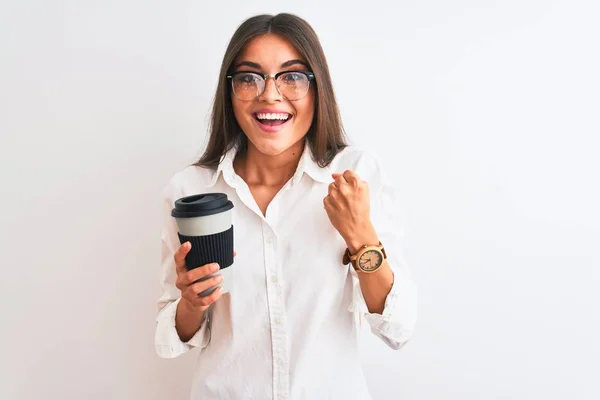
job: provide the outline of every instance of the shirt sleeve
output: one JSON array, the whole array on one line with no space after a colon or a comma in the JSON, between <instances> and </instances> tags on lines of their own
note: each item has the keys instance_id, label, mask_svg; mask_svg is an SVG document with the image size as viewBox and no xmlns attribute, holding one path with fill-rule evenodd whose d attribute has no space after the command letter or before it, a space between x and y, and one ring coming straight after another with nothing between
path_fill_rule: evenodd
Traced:
<instances>
[{"instance_id":1,"label":"shirt sleeve","mask_svg":"<svg viewBox=\"0 0 600 400\"><path fill-rule=\"evenodd\" d=\"M176 276L176 269L173 256L180 244L175 220L170 215L175 200L183 195L172 182L163 190L163 226L161 236L161 292L157 303L158 309L158 314L156 319L155 346L158 356L162 358L173 358L181 355L196 347L205 348L210 340L210 314L208 310L204 315L200 328L192 338L186 342L181 341L175 327L175 317L178 304L181 299L179 289L175 286Z\"/></svg>"},{"instance_id":2,"label":"shirt sleeve","mask_svg":"<svg viewBox=\"0 0 600 400\"><path fill-rule=\"evenodd\" d=\"M352 301L349 310L360 314L370 326L371 331L393 349L400 349L411 337L415 327L417 318L417 288L408 265L405 261L402 251L403 243L403 235L400 214L400 207L396 192L390 181L385 175L378 160L374 158L368 161L375 168L368 168L375 171L368 180L371 197L371 217L377 233L386 251L388 263L394 274L394 279L392 287L386 298L382 314L373 313L369 312L361 290L356 271L350 267L354 285Z\"/></svg>"}]
</instances>

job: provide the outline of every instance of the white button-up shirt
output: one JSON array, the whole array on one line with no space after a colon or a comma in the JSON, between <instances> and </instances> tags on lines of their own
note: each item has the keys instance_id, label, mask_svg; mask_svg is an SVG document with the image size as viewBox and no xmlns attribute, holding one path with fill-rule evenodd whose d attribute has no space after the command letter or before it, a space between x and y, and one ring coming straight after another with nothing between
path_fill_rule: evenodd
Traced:
<instances>
[{"instance_id":1,"label":"white button-up shirt","mask_svg":"<svg viewBox=\"0 0 600 400\"><path fill-rule=\"evenodd\" d=\"M233 168L235 149L226 154L216 170L192 166L176 174L164 190L164 229L162 235L162 292L159 299L155 344L158 356L171 359L195 348L199 354L190 397L199 400L284 399L370 399L359 358L357 338L359 331L357 321L363 316L373 332L392 349L399 349L409 340L416 322L417 290L402 254L401 226L398 221L398 202L378 160L369 153L350 146L339 153L328 167L322 169L311 159L310 148L306 145L295 174L274 197L263 216L244 180L237 176ZM224 192L233 203L234 244L237 255L233 265L232 289L210 307L197 333L187 343L180 340L175 328L175 315L181 292L175 287L176 271L172 255L179 246L176 222L170 215L175 200L184 196L207 192ZM394 282L382 314L369 313L353 266L341 264L346 244L330 223L323 204L333 172L342 172L350 168L369 184L372 222L385 249L394 275Z\"/></svg>"}]
</instances>

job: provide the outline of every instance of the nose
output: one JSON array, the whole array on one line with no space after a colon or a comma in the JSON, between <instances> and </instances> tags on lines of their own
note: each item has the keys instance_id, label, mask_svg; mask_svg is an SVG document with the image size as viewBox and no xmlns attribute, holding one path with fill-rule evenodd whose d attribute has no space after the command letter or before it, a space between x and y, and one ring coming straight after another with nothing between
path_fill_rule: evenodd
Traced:
<instances>
[{"instance_id":1,"label":"nose","mask_svg":"<svg viewBox=\"0 0 600 400\"><path fill-rule=\"evenodd\" d=\"M277 102L282 100L282 96L278 90L276 81L273 76L268 76L265 82L265 88L263 92L259 97L259 100L269 103Z\"/></svg>"}]
</instances>

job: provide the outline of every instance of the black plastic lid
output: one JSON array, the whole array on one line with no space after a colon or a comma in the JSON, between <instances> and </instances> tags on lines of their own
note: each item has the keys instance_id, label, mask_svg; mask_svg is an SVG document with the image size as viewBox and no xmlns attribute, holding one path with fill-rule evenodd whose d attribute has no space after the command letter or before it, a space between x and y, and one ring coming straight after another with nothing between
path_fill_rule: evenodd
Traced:
<instances>
[{"instance_id":1,"label":"black plastic lid","mask_svg":"<svg viewBox=\"0 0 600 400\"><path fill-rule=\"evenodd\" d=\"M227 211L233 208L233 203L229 201L227 195L223 193L207 193L203 194L198 194L184 197L175 201L175 206L171 213L172 216L178 218L189 218L212 215Z\"/></svg>"}]
</instances>

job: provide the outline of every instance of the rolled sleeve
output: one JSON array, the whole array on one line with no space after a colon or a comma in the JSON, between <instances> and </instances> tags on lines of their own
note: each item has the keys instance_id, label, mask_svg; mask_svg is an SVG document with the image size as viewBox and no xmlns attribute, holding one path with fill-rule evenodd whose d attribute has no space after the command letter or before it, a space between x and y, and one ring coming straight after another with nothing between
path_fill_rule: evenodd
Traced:
<instances>
[{"instance_id":1,"label":"rolled sleeve","mask_svg":"<svg viewBox=\"0 0 600 400\"><path fill-rule=\"evenodd\" d=\"M349 311L359 313L369 325L372 332L381 339L392 349L400 349L411 338L416 322L416 307L417 291L416 286L411 279L404 279L395 272L394 277L394 282L391 289L386 298L382 314L374 313L369 312L358 281L355 270L351 272L356 278L354 283L353 300Z\"/></svg>"},{"instance_id":2,"label":"rolled sleeve","mask_svg":"<svg viewBox=\"0 0 600 400\"><path fill-rule=\"evenodd\" d=\"M384 309L381 314L370 313L362 293L356 272L351 268L354 286L350 311L357 312L363 317L370 326L372 332L379 337L390 347L394 349L400 349L411 337L415 328L417 317L417 286L413 280L411 271L403 256L403 232L401 220L400 206L396 192L391 183L382 170L381 165L375 157L371 155L364 164L368 165L369 174L366 178L372 195L371 200L371 214L372 222L381 241L386 251L388 263L394 275L393 285L385 300Z\"/></svg>"},{"instance_id":3,"label":"rolled sleeve","mask_svg":"<svg viewBox=\"0 0 600 400\"><path fill-rule=\"evenodd\" d=\"M171 217L170 213L176 199L182 196L182 192L171 182L163 191L163 211L164 216L161 240L161 292L158 301L158 314L156 318L155 345L158 356L162 358L173 358L179 356L196 347L205 348L210 340L210 311L205 312L200 328L188 342L181 342L176 329L175 322L177 307L181 299L179 290L176 286L176 268L173 256L180 245L175 220Z\"/></svg>"},{"instance_id":4,"label":"rolled sleeve","mask_svg":"<svg viewBox=\"0 0 600 400\"><path fill-rule=\"evenodd\" d=\"M208 312L205 313L200 328L188 342L182 342L177 332L175 324L175 319L177 307L181 297L168 305L160 311L156 320L157 324L155 340L156 351L159 357L164 358L174 358L183 354L196 347L203 348L207 346L210 339L210 326Z\"/></svg>"}]
</instances>

